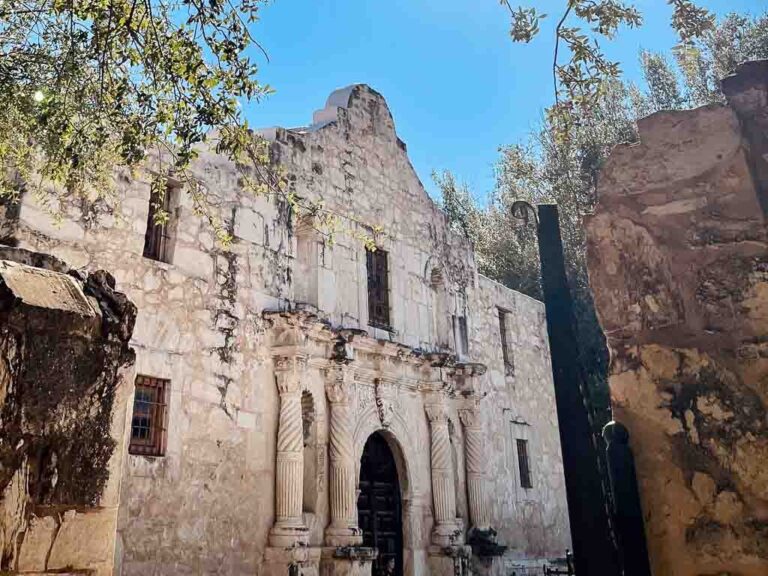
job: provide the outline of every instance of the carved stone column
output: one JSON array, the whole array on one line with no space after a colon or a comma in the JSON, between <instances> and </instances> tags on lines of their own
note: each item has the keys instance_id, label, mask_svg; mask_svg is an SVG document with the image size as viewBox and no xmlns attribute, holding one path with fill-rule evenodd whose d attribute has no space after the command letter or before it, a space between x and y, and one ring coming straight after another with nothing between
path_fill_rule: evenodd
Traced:
<instances>
[{"instance_id":1,"label":"carved stone column","mask_svg":"<svg viewBox=\"0 0 768 576\"><path fill-rule=\"evenodd\" d=\"M362 544L362 534L358 526L356 500L356 487L354 449L351 427L350 401L353 384L354 369L348 363L335 363L327 370L326 393L330 406L330 427L329 442L330 464L330 509L331 521L325 533L325 538L327 546L350 546Z\"/></svg>"},{"instance_id":2,"label":"carved stone column","mask_svg":"<svg viewBox=\"0 0 768 576\"><path fill-rule=\"evenodd\" d=\"M306 544L308 540L308 532L303 520L303 432L301 404L302 381L306 371L306 358L301 356L293 357L275 357L274 363L277 385L280 397L280 406L277 441L275 497L276 501L275 516L275 523L270 533L270 545L278 547L287 547Z\"/></svg>"},{"instance_id":3,"label":"carved stone column","mask_svg":"<svg viewBox=\"0 0 768 576\"><path fill-rule=\"evenodd\" d=\"M460 543L461 539L461 528L456 518L456 506L454 480L447 414L445 406L440 400L426 405L426 412L430 423L431 437L431 466L432 486L435 524L432 536L433 543L440 546L447 546Z\"/></svg>"},{"instance_id":4,"label":"carved stone column","mask_svg":"<svg viewBox=\"0 0 768 576\"><path fill-rule=\"evenodd\" d=\"M475 407L460 410L459 416L464 428L466 477L468 494L469 513L472 531L488 532L490 528L485 463L483 452L483 444L481 418L479 407Z\"/></svg>"}]
</instances>

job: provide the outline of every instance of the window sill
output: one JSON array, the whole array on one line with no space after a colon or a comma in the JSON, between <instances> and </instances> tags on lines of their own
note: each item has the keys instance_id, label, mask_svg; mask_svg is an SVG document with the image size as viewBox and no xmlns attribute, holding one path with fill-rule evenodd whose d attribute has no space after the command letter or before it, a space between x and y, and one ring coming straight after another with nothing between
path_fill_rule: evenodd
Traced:
<instances>
[{"instance_id":1,"label":"window sill","mask_svg":"<svg viewBox=\"0 0 768 576\"><path fill-rule=\"evenodd\" d=\"M372 328L388 332L393 335L397 335L397 331L391 326L383 324L368 322L368 326Z\"/></svg>"},{"instance_id":2,"label":"window sill","mask_svg":"<svg viewBox=\"0 0 768 576\"><path fill-rule=\"evenodd\" d=\"M159 268L166 270L170 270L174 268L174 264L171 262L167 262L150 257L142 255L142 259L147 262L151 263Z\"/></svg>"}]
</instances>

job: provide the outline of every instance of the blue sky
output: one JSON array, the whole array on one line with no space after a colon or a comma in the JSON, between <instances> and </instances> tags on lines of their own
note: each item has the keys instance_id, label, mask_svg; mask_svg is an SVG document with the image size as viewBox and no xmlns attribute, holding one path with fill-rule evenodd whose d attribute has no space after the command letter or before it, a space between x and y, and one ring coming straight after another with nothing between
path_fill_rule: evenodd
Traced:
<instances>
[{"instance_id":1,"label":"blue sky","mask_svg":"<svg viewBox=\"0 0 768 576\"><path fill-rule=\"evenodd\" d=\"M263 11L261 20L252 30L269 55L269 63L259 56L260 80L273 86L277 92L264 101L247 105L247 116L252 127L307 125L314 110L321 108L332 90L353 83L367 83L384 95L393 114L399 136L407 143L411 160L424 185L433 197L438 193L430 178L432 170L451 169L481 199L493 189L493 168L499 146L523 140L540 119L544 108L552 102L553 92L551 75L552 21L565 0L527 0L550 15L539 37L529 45L513 44L508 34L508 16L496 0L275 0ZM665 0L634 0L646 17L643 28L625 31L605 49L609 56L621 62L626 78L639 79L638 49L669 50L676 41L669 24L670 11ZM768 8L768 0L699 0L699 4L721 14L732 11L757 14Z\"/></svg>"}]
</instances>

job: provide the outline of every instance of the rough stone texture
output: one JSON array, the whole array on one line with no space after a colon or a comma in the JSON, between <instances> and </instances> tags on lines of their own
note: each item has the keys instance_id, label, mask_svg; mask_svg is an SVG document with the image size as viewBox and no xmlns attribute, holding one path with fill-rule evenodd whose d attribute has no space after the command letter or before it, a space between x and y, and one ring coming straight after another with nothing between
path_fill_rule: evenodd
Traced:
<instances>
[{"instance_id":1,"label":"rough stone texture","mask_svg":"<svg viewBox=\"0 0 768 576\"><path fill-rule=\"evenodd\" d=\"M768 110L768 66L764 62L748 64L724 84L731 106L708 106L691 111L658 113L639 121L640 144L616 147L601 173L599 209L588 221L589 270L596 306L611 349L610 385L614 417L629 427L635 457L652 565L656 576L715 574L763 575L768 573L768 268L766 220L760 201L767 187L765 145Z\"/></svg>"},{"instance_id":2,"label":"rough stone texture","mask_svg":"<svg viewBox=\"0 0 768 576\"><path fill-rule=\"evenodd\" d=\"M357 550L352 563L326 544L360 540L346 510L356 483L364 444L373 431L384 432L399 466L403 511L406 575L428 574L431 566L446 566L460 574L468 566L464 533L472 526L467 492L464 431L459 412L480 407L485 465L483 484L488 496L488 522L508 549L505 556L492 562L473 559L484 572L508 573L520 564L541 566L546 559L562 556L569 545L567 511L543 305L478 275L470 244L449 230L445 217L427 196L411 166L384 99L369 87L358 85L334 92L309 128L265 130L295 193L319 201L341 216L342 230L330 244L310 225L298 223L281 202L248 196L240 187L233 165L204 149L194 167L236 240L228 251L215 246L210 229L192 213L191 200L182 194L172 263L166 264L141 257L150 189L145 179L120 176L121 216L104 215L98 227L76 209L56 228L29 197L24 199L12 240L44 250L85 268L108 267L139 310L132 345L137 350L136 373L170 380L169 422L165 457L128 456L122 490L115 572L125 575L214 574L285 574L289 563L305 574L370 571L370 559ZM430 429L425 406L437 398L444 405L448 422L447 481L455 486L455 534L442 534L451 545L431 551L434 525ZM370 232L368 224L383 226L378 245L388 252L391 331L368 326L366 254L357 234ZM333 422L334 378L340 363L346 367L351 386L343 421ZM534 488L520 488L515 439L529 440ZM503 365L498 308L508 310L508 335L515 371ZM457 354L452 316L467 317L469 352ZM288 513L300 496L303 517L276 518L276 487ZM281 415L281 390L301 389L302 423L291 399ZM280 485L276 485L276 464L285 467ZM299 429L306 435L300 448L293 440ZM302 491L291 484L301 476ZM306 540L308 547L289 546Z\"/></svg>"},{"instance_id":3,"label":"rough stone texture","mask_svg":"<svg viewBox=\"0 0 768 576\"><path fill-rule=\"evenodd\" d=\"M73 573L112 574L113 559L128 403L132 390L133 351L128 347L136 310L123 294L115 291L112 277L99 271L86 275L68 269L64 263L49 256L0 246L0 570L23 573L69 570Z\"/></svg>"}]
</instances>

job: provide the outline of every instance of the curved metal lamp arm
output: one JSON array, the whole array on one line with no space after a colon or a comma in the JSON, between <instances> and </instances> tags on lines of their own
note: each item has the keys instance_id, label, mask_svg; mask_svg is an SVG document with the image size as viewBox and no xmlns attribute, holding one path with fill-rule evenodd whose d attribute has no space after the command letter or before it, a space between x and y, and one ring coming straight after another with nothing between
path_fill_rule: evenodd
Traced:
<instances>
[{"instance_id":1,"label":"curved metal lamp arm","mask_svg":"<svg viewBox=\"0 0 768 576\"><path fill-rule=\"evenodd\" d=\"M523 221L527 224L531 218L531 216L537 228L539 224L536 209L528 201L522 200L513 201L510 211L511 215L515 218Z\"/></svg>"}]
</instances>

